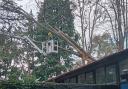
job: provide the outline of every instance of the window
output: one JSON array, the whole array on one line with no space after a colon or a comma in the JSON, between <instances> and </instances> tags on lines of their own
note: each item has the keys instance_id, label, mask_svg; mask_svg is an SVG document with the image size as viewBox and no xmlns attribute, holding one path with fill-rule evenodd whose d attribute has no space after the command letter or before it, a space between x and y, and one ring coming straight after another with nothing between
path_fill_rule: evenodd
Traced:
<instances>
[{"instance_id":1,"label":"window","mask_svg":"<svg viewBox=\"0 0 128 89\"><path fill-rule=\"evenodd\" d=\"M63 83L69 83L70 82L69 79L67 79L63 81L65 82Z\"/></svg>"},{"instance_id":2,"label":"window","mask_svg":"<svg viewBox=\"0 0 128 89\"><path fill-rule=\"evenodd\" d=\"M54 46L54 50L57 51L57 46Z\"/></svg>"},{"instance_id":3,"label":"window","mask_svg":"<svg viewBox=\"0 0 128 89\"><path fill-rule=\"evenodd\" d=\"M74 77L70 79L70 83L76 83L76 77Z\"/></svg>"},{"instance_id":4,"label":"window","mask_svg":"<svg viewBox=\"0 0 128 89\"><path fill-rule=\"evenodd\" d=\"M120 74L122 74L126 71L128 71L128 59L126 60L125 60L121 62L120 63Z\"/></svg>"},{"instance_id":5,"label":"window","mask_svg":"<svg viewBox=\"0 0 128 89\"><path fill-rule=\"evenodd\" d=\"M128 59L121 61L119 65L120 71L120 75L123 75L128 73ZM122 82L127 80L125 80L125 79L121 79Z\"/></svg>"},{"instance_id":6,"label":"window","mask_svg":"<svg viewBox=\"0 0 128 89\"><path fill-rule=\"evenodd\" d=\"M96 83L99 84L105 84L105 72L104 68L100 68L96 70Z\"/></svg>"},{"instance_id":7,"label":"window","mask_svg":"<svg viewBox=\"0 0 128 89\"><path fill-rule=\"evenodd\" d=\"M86 83L89 84L93 84L94 82L93 76L93 72L89 72L91 73L86 73Z\"/></svg>"},{"instance_id":8,"label":"window","mask_svg":"<svg viewBox=\"0 0 128 89\"><path fill-rule=\"evenodd\" d=\"M84 83L85 81L85 73L78 75L78 83Z\"/></svg>"},{"instance_id":9,"label":"window","mask_svg":"<svg viewBox=\"0 0 128 89\"><path fill-rule=\"evenodd\" d=\"M106 82L107 84L111 84L116 83L116 66L115 65L111 65L111 66L106 67Z\"/></svg>"}]
</instances>

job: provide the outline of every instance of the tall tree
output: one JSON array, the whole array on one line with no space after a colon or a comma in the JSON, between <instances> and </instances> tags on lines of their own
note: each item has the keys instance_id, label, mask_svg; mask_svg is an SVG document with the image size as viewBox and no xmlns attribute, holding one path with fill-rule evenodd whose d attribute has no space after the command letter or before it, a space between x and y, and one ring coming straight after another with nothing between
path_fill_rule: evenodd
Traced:
<instances>
[{"instance_id":1,"label":"tall tree","mask_svg":"<svg viewBox=\"0 0 128 89\"><path fill-rule=\"evenodd\" d=\"M70 8L71 4L69 0L44 0L44 2L41 8L38 16L38 21L43 24L46 22L55 28L57 27L58 28L62 31L67 34L75 40L77 41L79 39L75 38L77 37L77 33L76 35L73 22L74 18L72 14L72 8ZM40 55L38 56L40 60L41 66L38 67L38 76L42 77L42 78L46 79L50 76L55 76L59 74L64 71L66 71L71 68L72 62L71 54L67 52L65 52L61 49L59 49L59 53L57 54L50 54L46 57L44 57ZM40 28L38 28L36 39L39 41L43 41L52 40L57 40L59 44L59 46L65 49L68 48L69 45L57 36L52 34L49 38L48 33L50 33L46 30L43 30ZM39 30L40 29L42 30Z\"/></svg>"},{"instance_id":2,"label":"tall tree","mask_svg":"<svg viewBox=\"0 0 128 89\"><path fill-rule=\"evenodd\" d=\"M128 24L127 17L128 19L127 12L127 7L128 9L127 4L127 0L118 0L114 1L110 0L110 5L112 10L113 10L115 18L114 17L113 23L114 27L113 32L114 36L118 51L120 51L124 49L125 38L128 38L126 37L127 35L126 36L127 32L127 22Z\"/></svg>"},{"instance_id":3,"label":"tall tree","mask_svg":"<svg viewBox=\"0 0 128 89\"><path fill-rule=\"evenodd\" d=\"M19 36L26 35L32 38L33 29L34 25L32 22L33 21L27 21L24 16L21 15L17 13L7 10L2 9L2 4L4 4L4 2L1 2L0 7L0 25L0 70L0 80L9 80L10 82L14 82L22 80L24 82L28 80L31 70L31 69L33 66L34 53L33 52L34 49L28 44L29 43L16 37L14 36ZM14 4L15 6L15 3Z\"/></svg>"},{"instance_id":4,"label":"tall tree","mask_svg":"<svg viewBox=\"0 0 128 89\"><path fill-rule=\"evenodd\" d=\"M128 37L126 36L128 36L127 33L128 33L127 30L127 24L128 22L127 17L128 19L127 10L128 6L127 5L127 0L109 0L107 1L102 2L104 1L101 2L105 3L103 5L99 3L98 5L104 8L105 9L107 18L109 18L109 27L111 27L111 32L113 36L112 36L114 40L114 42L116 46L117 51L120 51L124 49L124 45L126 45L127 48L128 43L126 42ZM125 43L127 44L124 44Z\"/></svg>"},{"instance_id":5,"label":"tall tree","mask_svg":"<svg viewBox=\"0 0 128 89\"><path fill-rule=\"evenodd\" d=\"M76 19L80 20L79 21L79 25L80 25L78 30L81 32L81 38L82 48L88 52L90 54L92 53L93 49L93 41L94 35L96 35L95 33L99 31L98 29L100 29L100 27L104 25L105 20L104 18L106 14L105 13L104 9L100 6L99 7L99 3L101 3L101 0L92 0L94 1L88 0L75 0L75 1L73 0L77 8L75 12L74 13L76 17Z\"/></svg>"}]
</instances>

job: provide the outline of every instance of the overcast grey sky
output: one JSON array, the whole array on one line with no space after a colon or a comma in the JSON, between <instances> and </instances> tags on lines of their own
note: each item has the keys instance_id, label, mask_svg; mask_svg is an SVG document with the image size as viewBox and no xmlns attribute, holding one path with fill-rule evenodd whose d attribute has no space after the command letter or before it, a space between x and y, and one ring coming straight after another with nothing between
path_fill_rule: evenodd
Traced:
<instances>
[{"instance_id":1,"label":"overcast grey sky","mask_svg":"<svg viewBox=\"0 0 128 89\"><path fill-rule=\"evenodd\" d=\"M35 0L15 0L16 3L20 6L21 5L23 9L27 11L28 12L30 12L32 10L34 15L36 16L39 8L37 6L35 2Z\"/></svg>"}]
</instances>

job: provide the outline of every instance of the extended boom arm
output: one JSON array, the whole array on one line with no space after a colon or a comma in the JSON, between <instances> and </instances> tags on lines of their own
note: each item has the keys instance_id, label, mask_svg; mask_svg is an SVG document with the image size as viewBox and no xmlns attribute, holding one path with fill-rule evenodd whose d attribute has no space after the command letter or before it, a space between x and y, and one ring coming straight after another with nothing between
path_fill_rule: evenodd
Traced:
<instances>
[{"instance_id":1,"label":"extended boom arm","mask_svg":"<svg viewBox=\"0 0 128 89\"><path fill-rule=\"evenodd\" d=\"M2 5L2 8L13 12L22 14L24 16L28 19L35 22L35 23L43 29L45 29L57 35L63 39L69 44L73 47L75 48L73 49L76 49L79 54L79 55L82 59L84 62L85 60L89 62L87 63L92 63L94 61L92 57L87 53L83 50L85 49L83 49L79 46L78 46L76 42L74 41L67 35L57 28L54 28L46 22L45 26L44 24L41 24L37 21L29 14L21 8L17 6L13 6L15 5L13 3L8 1L9 0L6 0L2 1L6 3Z\"/></svg>"}]
</instances>

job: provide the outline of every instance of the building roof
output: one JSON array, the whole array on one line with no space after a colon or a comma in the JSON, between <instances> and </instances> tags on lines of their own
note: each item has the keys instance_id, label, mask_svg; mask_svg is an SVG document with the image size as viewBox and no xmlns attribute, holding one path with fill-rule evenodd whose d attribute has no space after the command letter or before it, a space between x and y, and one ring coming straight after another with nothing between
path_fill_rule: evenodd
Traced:
<instances>
[{"instance_id":1,"label":"building roof","mask_svg":"<svg viewBox=\"0 0 128 89\"><path fill-rule=\"evenodd\" d=\"M67 76L73 74L74 75L79 72L82 72L82 70L88 69L92 67L93 65L93 67L96 66L96 67L102 65L104 65L104 63L108 63L122 59L124 57L128 57L128 49L125 49L125 50L115 53L112 54L108 56L106 56L90 64L82 66L78 68L65 73L59 75L46 81L47 82L52 82L57 80L58 79L63 79L65 77L69 77ZM95 65L98 64L97 66Z\"/></svg>"}]
</instances>

